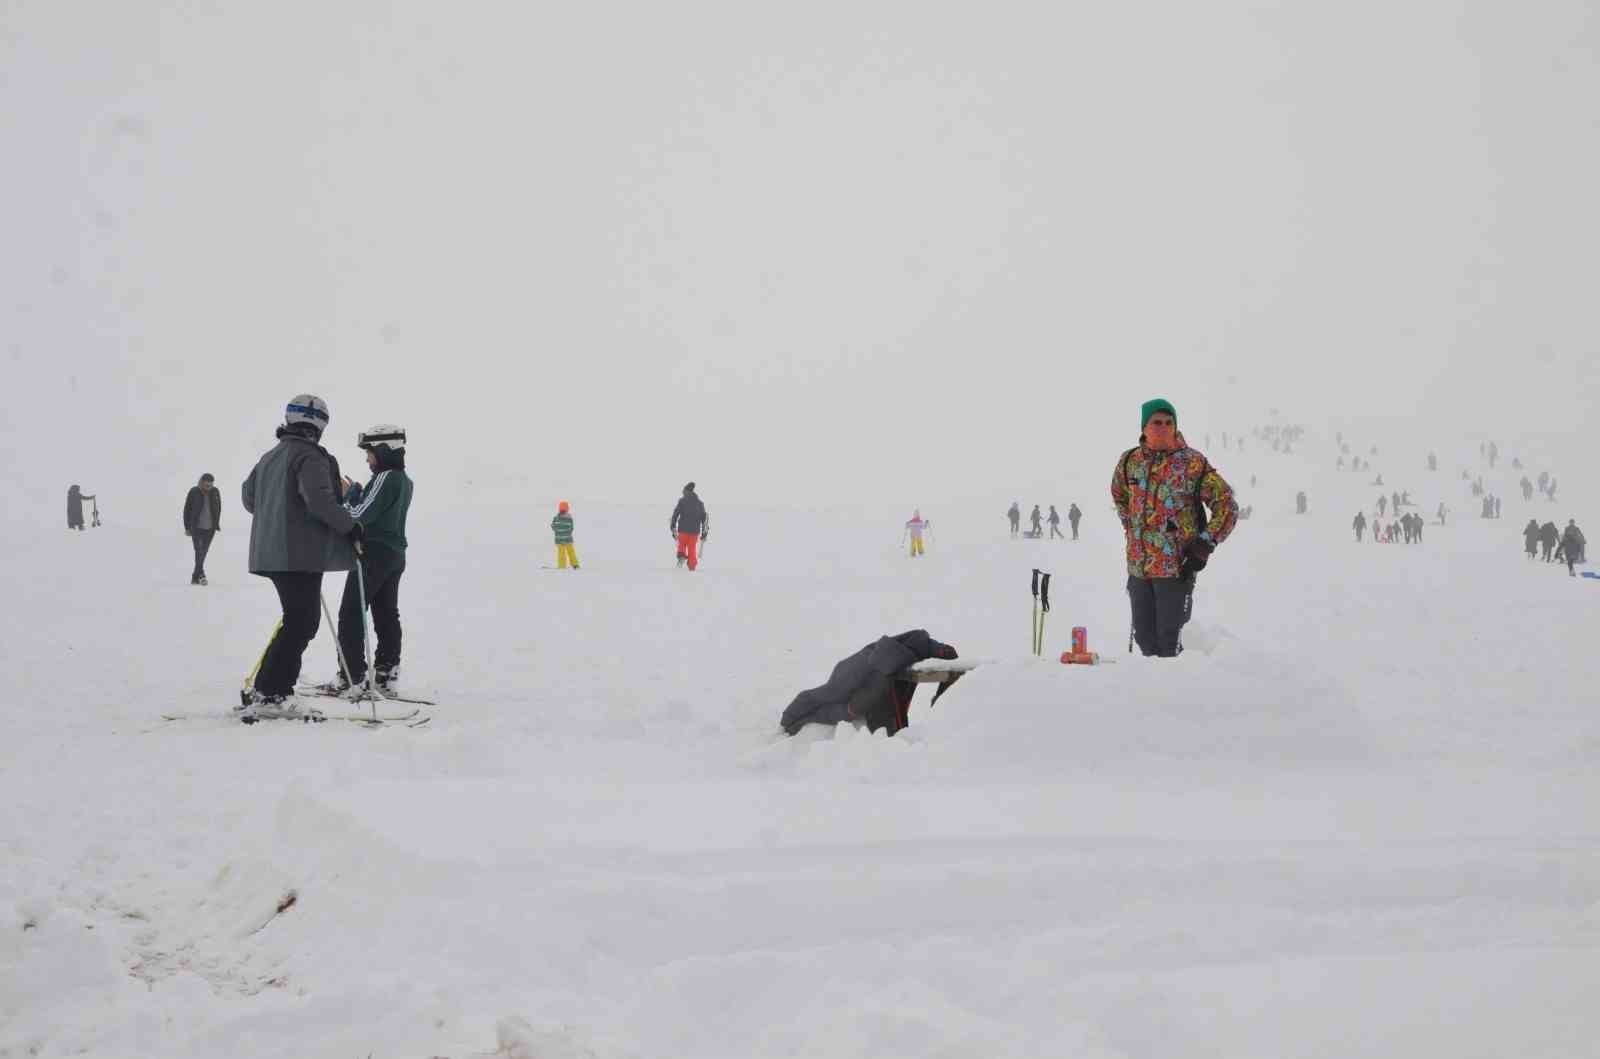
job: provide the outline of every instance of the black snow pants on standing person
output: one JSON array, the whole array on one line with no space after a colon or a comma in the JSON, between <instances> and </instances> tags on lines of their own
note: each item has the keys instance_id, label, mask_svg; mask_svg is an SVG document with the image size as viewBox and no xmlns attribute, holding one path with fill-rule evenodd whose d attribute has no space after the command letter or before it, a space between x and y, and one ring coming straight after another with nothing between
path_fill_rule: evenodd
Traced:
<instances>
[{"instance_id":1,"label":"black snow pants on standing person","mask_svg":"<svg viewBox=\"0 0 1600 1059\"><path fill-rule=\"evenodd\" d=\"M398 608L399 583L406 566L404 553L369 542L361 559L361 576L365 579L366 599L376 639L373 663L379 677L398 668L401 656L401 626ZM362 683L366 676L360 588L361 580L353 569L347 576L338 617L338 637L342 652L350 670L347 676L352 685Z\"/></svg>"},{"instance_id":2,"label":"black snow pants on standing person","mask_svg":"<svg viewBox=\"0 0 1600 1059\"><path fill-rule=\"evenodd\" d=\"M254 683L255 689L264 696L287 696L293 692L300 675L303 652L316 634L320 624L321 572L273 572L265 575L273 582L279 596L283 614L283 622L268 647Z\"/></svg>"},{"instance_id":3,"label":"black snow pants on standing person","mask_svg":"<svg viewBox=\"0 0 1600 1059\"><path fill-rule=\"evenodd\" d=\"M1131 602L1134 638L1144 656L1175 657L1182 652L1180 636L1182 627L1189 619L1192 607L1193 580L1186 578L1158 578L1148 579L1129 576L1127 586Z\"/></svg>"}]
</instances>

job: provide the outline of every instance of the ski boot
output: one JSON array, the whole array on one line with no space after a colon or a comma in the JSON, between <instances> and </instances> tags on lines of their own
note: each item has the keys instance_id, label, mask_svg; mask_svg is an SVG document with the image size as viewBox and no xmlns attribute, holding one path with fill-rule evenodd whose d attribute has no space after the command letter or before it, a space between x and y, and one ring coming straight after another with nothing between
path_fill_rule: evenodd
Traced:
<instances>
[{"instance_id":1,"label":"ski boot","mask_svg":"<svg viewBox=\"0 0 1600 1059\"><path fill-rule=\"evenodd\" d=\"M352 685L341 671L332 679L328 681L314 686L313 690L316 694L332 697L345 697L351 689Z\"/></svg>"},{"instance_id":2,"label":"ski boot","mask_svg":"<svg viewBox=\"0 0 1600 1059\"><path fill-rule=\"evenodd\" d=\"M254 690L250 696L250 700L238 712L241 723L254 724L263 720L299 720L309 723L323 722L325 718L321 711L305 707L292 695L266 695Z\"/></svg>"},{"instance_id":3,"label":"ski boot","mask_svg":"<svg viewBox=\"0 0 1600 1059\"><path fill-rule=\"evenodd\" d=\"M388 668L380 667L375 667L374 674L374 685L377 691L386 698L392 698L399 694L398 681L400 673L400 667L396 665Z\"/></svg>"}]
</instances>

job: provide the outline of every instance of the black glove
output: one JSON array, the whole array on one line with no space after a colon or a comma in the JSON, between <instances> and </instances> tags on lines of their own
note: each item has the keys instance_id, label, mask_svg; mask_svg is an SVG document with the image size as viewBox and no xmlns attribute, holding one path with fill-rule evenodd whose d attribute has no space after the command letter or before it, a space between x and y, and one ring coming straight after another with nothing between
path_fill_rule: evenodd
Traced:
<instances>
[{"instance_id":1,"label":"black glove","mask_svg":"<svg viewBox=\"0 0 1600 1059\"><path fill-rule=\"evenodd\" d=\"M346 536L350 543L359 550L365 542L366 536L364 525L358 521L356 521Z\"/></svg>"},{"instance_id":2,"label":"black glove","mask_svg":"<svg viewBox=\"0 0 1600 1059\"><path fill-rule=\"evenodd\" d=\"M1195 538L1186 546L1184 558L1180 566L1180 574L1186 576L1197 573L1205 568L1215 547L1199 538Z\"/></svg>"}]
</instances>

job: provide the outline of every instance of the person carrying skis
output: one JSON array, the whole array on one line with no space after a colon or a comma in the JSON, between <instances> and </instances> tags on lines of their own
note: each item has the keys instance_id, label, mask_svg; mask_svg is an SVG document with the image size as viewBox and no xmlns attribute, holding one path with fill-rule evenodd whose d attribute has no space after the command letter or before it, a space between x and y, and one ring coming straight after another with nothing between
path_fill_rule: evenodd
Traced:
<instances>
[{"instance_id":1,"label":"person carrying skis","mask_svg":"<svg viewBox=\"0 0 1600 1059\"><path fill-rule=\"evenodd\" d=\"M1055 505L1051 504L1049 508L1049 513L1047 521L1050 528L1050 539L1060 538L1065 539L1059 528L1061 517L1057 511Z\"/></svg>"},{"instance_id":2,"label":"person carrying skis","mask_svg":"<svg viewBox=\"0 0 1600 1059\"><path fill-rule=\"evenodd\" d=\"M246 719L298 716L302 711L294 695L304 651L319 628L322 575L351 569L352 547L364 541L364 527L337 501L342 490L336 460L318 443L329 422L328 404L314 395L300 394L287 403L284 424L276 430L277 444L261 457L241 486L241 502L252 519L248 564L250 572L271 580L280 600L282 621L263 655L242 715Z\"/></svg>"},{"instance_id":3,"label":"person carrying skis","mask_svg":"<svg viewBox=\"0 0 1600 1059\"><path fill-rule=\"evenodd\" d=\"M200 477L197 485L188 491L183 512L184 532L191 538L194 552L194 565L191 578L191 585L207 585L204 562L215 534L220 531L221 500L220 493L214 486L214 476L207 472Z\"/></svg>"},{"instance_id":4,"label":"person carrying skis","mask_svg":"<svg viewBox=\"0 0 1600 1059\"><path fill-rule=\"evenodd\" d=\"M1019 535L1021 515L1019 504L1014 500L1007 512L1010 528L1010 536L1015 539Z\"/></svg>"},{"instance_id":5,"label":"person carrying skis","mask_svg":"<svg viewBox=\"0 0 1600 1059\"><path fill-rule=\"evenodd\" d=\"M1361 543L1367 523L1363 513L1359 511L1354 519L1352 524L1357 542Z\"/></svg>"},{"instance_id":6,"label":"person carrying skis","mask_svg":"<svg viewBox=\"0 0 1600 1059\"><path fill-rule=\"evenodd\" d=\"M905 533L909 536L910 544L910 557L915 558L921 556L925 553L923 538L924 530L928 528L931 524L921 518L920 510L914 510L913 517L905 525Z\"/></svg>"},{"instance_id":7,"label":"person carrying skis","mask_svg":"<svg viewBox=\"0 0 1600 1059\"><path fill-rule=\"evenodd\" d=\"M83 500L95 501L96 496L82 494L79 485L74 484L69 487L67 498L67 524L69 529L84 530L84 525Z\"/></svg>"},{"instance_id":8,"label":"person carrying skis","mask_svg":"<svg viewBox=\"0 0 1600 1059\"><path fill-rule=\"evenodd\" d=\"M1079 526L1082 516L1082 512L1075 503L1070 505L1067 517L1072 531L1072 540L1077 541L1079 538Z\"/></svg>"},{"instance_id":9,"label":"person carrying skis","mask_svg":"<svg viewBox=\"0 0 1600 1059\"><path fill-rule=\"evenodd\" d=\"M1204 569L1215 548L1227 539L1237 523L1238 509L1231 487L1200 452L1189 448L1178 428L1173 404L1158 397L1142 405L1140 443L1120 456L1111 481L1111 496L1125 531L1129 594L1135 640L1145 656L1176 657L1181 651L1180 633L1191 612L1195 574Z\"/></svg>"},{"instance_id":10,"label":"person carrying skis","mask_svg":"<svg viewBox=\"0 0 1600 1059\"><path fill-rule=\"evenodd\" d=\"M1035 539L1043 537L1042 524L1042 515L1039 506L1035 504L1030 515L1031 533Z\"/></svg>"},{"instance_id":11,"label":"person carrying skis","mask_svg":"<svg viewBox=\"0 0 1600 1059\"><path fill-rule=\"evenodd\" d=\"M677 541L677 559L679 567L686 566L691 572L697 569L699 543L709 538L709 518L703 503L696 493L694 481L685 485L669 521L669 531Z\"/></svg>"},{"instance_id":12,"label":"person carrying skis","mask_svg":"<svg viewBox=\"0 0 1600 1059\"><path fill-rule=\"evenodd\" d=\"M551 522L557 553L557 569L570 568L574 570L580 569L574 543L574 521L570 513L570 504L564 500L558 503L558 511Z\"/></svg>"},{"instance_id":13,"label":"person carrying skis","mask_svg":"<svg viewBox=\"0 0 1600 1059\"><path fill-rule=\"evenodd\" d=\"M317 688L324 694L342 694L368 678L363 610L369 611L376 642L373 655L373 682L380 694L396 694L401 662L402 632L398 606L399 585L407 564L406 521L415 488L405 469L406 431L398 426L382 423L358 434L357 445L364 450L372 476L363 488L346 490L347 498L353 491L358 499L346 508L360 527L364 545L355 557L361 569L347 574L337 619L338 651L349 671L339 671L333 680Z\"/></svg>"}]
</instances>

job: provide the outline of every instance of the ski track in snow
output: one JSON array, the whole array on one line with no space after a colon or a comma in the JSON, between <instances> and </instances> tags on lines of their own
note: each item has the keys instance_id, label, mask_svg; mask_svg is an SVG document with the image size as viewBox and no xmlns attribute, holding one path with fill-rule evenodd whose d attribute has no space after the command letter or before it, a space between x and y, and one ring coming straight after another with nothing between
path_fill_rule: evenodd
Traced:
<instances>
[{"instance_id":1,"label":"ski track in snow","mask_svg":"<svg viewBox=\"0 0 1600 1059\"><path fill-rule=\"evenodd\" d=\"M1595 585L1519 556L1525 505L1508 499L1504 520L1429 527L1423 547L1355 545L1347 528L1369 477L1313 471L1298 459L1255 452L1214 458L1256 509L1204 574L1179 663L1127 656L1119 530L1094 477L1073 495L1087 513L1080 544L1007 540L1002 512L923 509L939 527L925 559L892 548L903 512L884 510L877 521L712 506L718 530L699 574L674 571L662 510L576 507L581 572L543 571L546 538L523 517L417 507L403 605L409 690L441 701L426 729L160 721L161 712L224 709L276 616L270 586L242 572L247 520L232 510L209 562L210 588L187 586L188 543L173 534L111 523L81 536L6 525L5 740L0 785L0 1056L961 1056L1600 1056L1600 859ZM777 735L782 706L871 638L915 626L985 661L930 711L919 689L909 730L893 740L846 728ZM1055 571L1045 661L1026 657L1028 570ZM1441 497L1465 511L1456 479L1390 473L1431 511ZM1078 623L1112 665L1068 668L1053 661ZM326 632L307 654L310 676L333 669ZM1298 486L1310 487L1313 515L1290 515Z\"/></svg>"}]
</instances>

